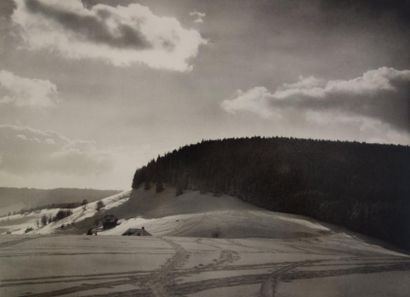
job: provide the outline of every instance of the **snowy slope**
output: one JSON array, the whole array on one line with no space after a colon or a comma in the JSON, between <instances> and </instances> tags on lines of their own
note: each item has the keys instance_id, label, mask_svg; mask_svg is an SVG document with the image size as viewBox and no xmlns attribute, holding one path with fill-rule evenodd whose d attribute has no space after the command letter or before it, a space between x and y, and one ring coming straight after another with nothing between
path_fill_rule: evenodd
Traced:
<instances>
[{"instance_id":1,"label":"snowy slope","mask_svg":"<svg viewBox=\"0 0 410 297\"><path fill-rule=\"evenodd\" d=\"M168 216L162 218L146 219L140 217L123 220L120 225L113 229L105 231L99 234L106 235L120 235L125 232L128 228L139 228L143 227L153 235L160 236L176 236L199 237L244 238L254 237L283 238L291 238L317 235L323 233L329 232L329 229L317 223L311 222L306 219L294 218L289 218L284 215L278 215L277 213L260 210L221 210L199 213Z\"/></svg>"},{"instance_id":2,"label":"snowy slope","mask_svg":"<svg viewBox=\"0 0 410 297\"><path fill-rule=\"evenodd\" d=\"M27 213L22 214L18 214L0 218L0 233L3 234L9 233L14 234L25 234L26 228L31 228L35 230L40 228L38 225L40 221L42 216L44 215L48 217L54 217L60 209L42 209L44 210L39 210Z\"/></svg>"},{"instance_id":3,"label":"snowy slope","mask_svg":"<svg viewBox=\"0 0 410 297\"><path fill-rule=\"evenodd\" d=\"M205 194L194 191L186 191L183 195L175 196L175 189L169 187L163 192L137 190L126 192L103 199L106 209L96 212L97 202L88 204L85 210L81 207L74 209L72 215L62 220L34 230L25 236L12 235L0 236L0 292L0 296L147 296L184 296L197 297L230 296L281 296L310 297L368 296L377 297L388 296L407 297L410 287L410 257L400 252L386 249L374 243L367 242L353 234L331 228L309 218L259 209L234 197ZM120 220L118 227L98 233L105 236L78 236L30 235L68 232L66 228L62 231L59 226L74 224L87 226L105 214L115 214ZM50 209L24 215L19 215L0 219L0 229L9 230L16 234L22 234L28 226L35 227L35 222L43 215L55 215L59 209ZM154 237L138 237L118 236L130 228L139 228L144 226Z\"/></svg>"},{"instance_id":4,"label":"snowy slope","mask_svg":"<svg viewBox=\"0 0 410 297\"><path fill-rule=\"evenodd\" d=\"M134 191L131 196L132 198L120 207L112 210L113 214L120 218L120 225L113 229L104 231L100 235L120 235L130 228L140 228L144 226L148 232L156 236L216 237L227 238L245 238L254 237L277 238L288 238L312 236L330 232L328 228L312 220L303 217L264 210L251 205L234 197L225 195L215 196L210 193L204 194L197 191L186 191L183 195L175 196L175 189L167 188L164 192L157 194L154 190L146 191L139 189Z\"/></svg>"},{"instance_id":5,"label":"snowy slope","mask_svg":"<svg viewBox=\"0 0 410 297\"><path fill-rule=\"evenodd\" d=\"M79 207L72 209L73 214L59 221L50 223L45 226L38 226L43 215L54 217L60 209L47 209L22 215L17 215L0 219L0 233L24 234L28 228L32 228L29 234L75 233L85 233L89 228L94 227L94 221L105 214L113 214L119 218L119 224L116 228L100 232L101 235L120 235L130 228L139 228L143 226L154 236L181 236L235 238L263 237L268 238L289 238L314 236L329 232L328 228L312 220L292 215L272 212L260 209L231 196L216 196L210 193L204 194L197 191L188 191L176 197L174 188L169 187L164 191L158 194L154 190L146 191L141 189L125 192L102 199L105 206L99 213L96 209L98 201L90 203L85 208ZM64 226L64 230L60 227Z\"/></svg>"},{"instance_id":6,"label":"snowy slope","mask_svg":"<svg viewBox=\"0 0 410 297\"><path fill-rule=\"evenodd\" d=\"M0 232L4 234L8 232L12 234L24 234L27 228L31 228L34 230L28 233L33 234L49 234L53 233L63 225L67 226L73 224L80 222L88 218L95 216L97 212L96 208L98 201L95 201L87 204L85 208L81 206L70 210L74 213L73 214L59 221L50 223L45 226L39 226L38 222L40 222L43 215L50 217L54 217L60 209L45 209L24 214L19 214L6 217L0 218ZM130 191L126 191L121 193L101 199L105 206L101 211L111 209L119 206L128 200L130 196Z\"/></svg>"}]
</instances>

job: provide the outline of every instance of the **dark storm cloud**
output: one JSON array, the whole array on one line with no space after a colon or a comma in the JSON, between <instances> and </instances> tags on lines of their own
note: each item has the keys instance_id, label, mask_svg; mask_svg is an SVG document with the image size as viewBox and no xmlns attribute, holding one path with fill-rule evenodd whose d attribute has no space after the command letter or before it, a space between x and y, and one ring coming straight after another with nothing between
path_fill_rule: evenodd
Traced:
<instances>
[{"instance_id":1,"label":"dark storm cloud","mask_svg":"<svg viewBox=\"0 0 410 297\"><path fill-rule=\"evenodd\" d=\"M77 14L59 7L48 5L36 0L26 0L26 6L30 12L41 14L46 17L52 19L56 22L75 33L79 34L83 37L95 42L107 44L111 46L120 48L127 47L139 49L144 49L152 47L146 39L139 31L138 29L125 24L118 25L116 29L116 34L113 34L105 21L111 17L111 12L103 8L96 9L96 14L84 15Z\"/></svg>"},{"instance_id":2,"label":"dark storm cloud","mask_svg":"<svg viewBox=\"0 0 410 297\"><path fill-rule=\"evenodd\" d=\"M410 1L406 0L336 0L332 1L326 0L320 0L321 8L325 11L333 11L337 12L343 10L349 10L355 13L371 17L379 17L390 14L394 16L398 21L402 21L408 23L410 22Z\"/></svg>"},{"instance_id":3,"label":"dark storm cloud","mask_svg":"<svg viewBox=\"0 0 410 297\"><path fill-rule=\"evenodd\" d=\"M96 5L101 4L115 6L119 5L126 6L137 2L134 0L119 0L115 1L109 0L81 0L81 1L84 6L85 7L89 9Z\"/></svg>"},{"instance_id":4,"label":"dark storm cloud","mask_svg":"<svg viewBox=\"0 0 410 297\"><path fill-rule=\"evenodd\" d=\"M0 3L0 60L5 61L7 51L11 50L15 50L15 43L20 41L17 31L10 21L10 18L16 6L15 2L12 0L2 0Z\"/></svg>"},{"instance_id":5,"label":"dark storm cloud","mask_svg":"<svg viewBox=\"0 0 410 297\"><path fill-rule=\"evenodd\" d=\"M13 0L4 0L0 1L0 18L3 17L10 17L16 7L16 5Z\"/></svg>"}]
</instances>

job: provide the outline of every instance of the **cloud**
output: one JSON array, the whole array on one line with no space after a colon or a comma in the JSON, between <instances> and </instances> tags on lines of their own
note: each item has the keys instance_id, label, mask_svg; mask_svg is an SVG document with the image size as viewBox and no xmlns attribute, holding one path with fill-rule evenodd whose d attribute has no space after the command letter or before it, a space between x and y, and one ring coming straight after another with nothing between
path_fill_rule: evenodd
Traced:
<instances>
[{"instance_id":1,"label":"cloud","mask_svg":"<svg viewBox=\"0 0 410 297\"><path fill-rule=\"evenodd\" d=\"M226 111L232 113L243 111L251 112L265 118L276 116L285 116L290 112L306 113L310 111L323 112L334 112L366 117L382 121L399 129L410 131L410 70L397 70L393 68L382 67L378 69L367 71L362 76L348 80L326 80L313 77L300 77L296 83L284 84L271 93L266 87L254 87L244 92L239 90L236 97L222 101L222 108Z\"/></svg>"},{"instance_id":2,"label":"cloud","mask_svg":"<svg viewBox=\"0 0 410 297\"><path fill-rule=\"evenodd\" d=\"M188 71L192 69L190 62L192 58L196 57L200 46L207 43L197 30L184 28L176 18L157 16L147 7L139 4L131 4L127 6L112 6L101 4L85 7L80 0L65 1L51 0L46 2L41 0L16 0L17 7L12 16L12 20L22 28L25 44L30 50L46 49L59 53L66 58L77 59L90 58L103 60L116 66L129 66L135 63L142 63L152 68L179 71Z\"/></svg>"},{"instance_id":3,"label":"cloud","mask_svg":"<svg viewBox=\"0 0 410 297\"><path fill-rule=\"evenodd\" d=\"M356 1L346 0L335 0L337 1L320 0L320 7L327 13L331 11L339 12L337 11L348 9L351 14L354 13L359 14L363 17L365 16L373 18L379 18L387 15L393 18L393 19L397 19L405 23L409 23L410 19L410 2L406 0L387 1L379 0L378 1L372 0L360 0Z\"/></svg>"},{"instance_id":4,"label":"cloud","mask_svg":"<svg viewBox=\"0 0 410 297\"><path fill-rule=\"evenodd\" d=\"M12 125L0 125L0 172L21 176L51 173L66 175L78 175L83 176L92 174L96 175L104 173L112 169L112 163L110 154L97 149L94 143L86 141L72 140L55 132L37 130L32 128Z\"/></svg>"},{"instance_id":5,"label":"cloud","mask_svg":"<svg viewBox=\"0 0 410 297\"><path fill-rule=\"evenodd\" d=\"M57 86L47 80L34 79L18 76L8 71L0 70L0 103L6 103L13 104L17 106L45 107L49 107L55 105L57 101L56 95L57 93Z\"/></svg>"},{"instance_id":6,"label":"cloud","mask_svg":"<svg viewBox=\"0 0 410 297\"><path fill-rule=\"evenodd\" d=\"M302 124L309 133L310 137L317 138L322 138L340 140L352 140L369 142L374 143L393 143L406 145L410 145L410 133L397 129L389 124L378 119L357 115L334 111L308 111L302 115L303 119Z\"/></svg>"},{"instance_id":7,"label":"cloud","mask_svg":"<svg viewBox=\"0 0 410 297\"><path fill-rule=\"evenodd\" d=\"M254 113L264 118L270 118L274 114L274 110L270 107L271 94L267 88L259 86L250 89L244 92L242 90L238 90L234 98L228 100L224 100L221 105L224 110L230 113L235 113L238 111L246 111Z\"/></svg>"},{"instance_id":8,"label":"cloud","mask_svg":"<svg viewBox=\"0 0 410 297\"><path fill-rule=\"evenodd\" d=\"M194 17L194 23L200 24L204 23L204 19L206 16L206 14L202 12L196 11L190 12L190 16Z\"/></svg>"}]
</instances>

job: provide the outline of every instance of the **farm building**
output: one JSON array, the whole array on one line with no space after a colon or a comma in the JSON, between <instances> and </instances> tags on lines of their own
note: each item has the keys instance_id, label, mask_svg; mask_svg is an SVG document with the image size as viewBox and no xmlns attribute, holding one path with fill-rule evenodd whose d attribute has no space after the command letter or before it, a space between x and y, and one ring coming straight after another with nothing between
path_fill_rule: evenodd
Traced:
<instances>
[{"instance_id":1,"label":"farm building","mask_svg":"<svg viewBox=\"0 0 410 297\"><path fill-rule=\"evenodd\" d=\"M148 232L146 231L144 227L140 228L130 228L125 232L121 235L126 236L153 236Z\"/></svg>"}]
</instances>

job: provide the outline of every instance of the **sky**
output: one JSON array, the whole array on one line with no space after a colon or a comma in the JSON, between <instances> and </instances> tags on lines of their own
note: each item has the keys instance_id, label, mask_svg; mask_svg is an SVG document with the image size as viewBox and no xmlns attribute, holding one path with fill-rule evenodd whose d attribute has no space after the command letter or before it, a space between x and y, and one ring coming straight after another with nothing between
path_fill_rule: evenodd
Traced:
<instances>
[{"instance_id":1,"label":"sky","mask_svg":"<svg viewBox=\"0 0 410 297\"><path fill-rule=\"evenodd\" d=\"M0 186L49 188L66 187L126 189L130 187L134 171L153 158L184 145L207 139L249 136L280 136L410 145L410 2L406 0L269 0L172 0L134 0L0 0Z\"/></svg>"}]
</instances>

